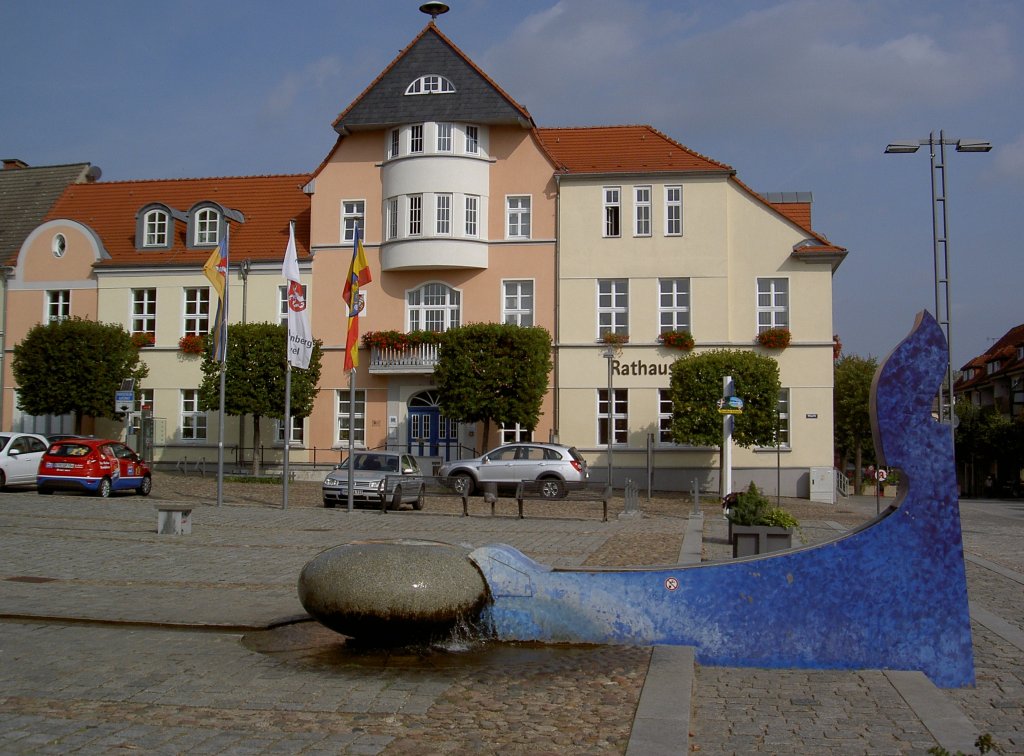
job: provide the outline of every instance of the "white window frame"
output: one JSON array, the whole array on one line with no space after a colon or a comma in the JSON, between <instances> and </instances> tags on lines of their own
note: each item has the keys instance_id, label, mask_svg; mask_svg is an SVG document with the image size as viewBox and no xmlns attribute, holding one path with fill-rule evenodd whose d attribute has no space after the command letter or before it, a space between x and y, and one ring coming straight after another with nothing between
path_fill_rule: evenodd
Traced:
<instances>
[{"instance_id":1,"label":"white window frame","mask_svg":"<svg viewBox=\"0 0 1024 756\"><path fill-rule=\"evenodd\" d=\"M610 331L615 334L628 335L629 323L629 279L597 279L597 340L601 340L602 335L606 332Z\"/></svg>"},{"instance_id":2,"label":"white window frame","mask_svg":"<svg viewBox=\"0 0 1024 756\"><path fill-rule=\"evenodd\" d=\"M404 93L406 95L421 95L454 93L456 89L453 83L446 77L436 74L428 74L419 77L411 82L407 87Z\"/></svg>"},{"instance_id":3,"label":"white window frame","mask_svg":"<svg viewBox=\"0 0 1024 756\"><path fill-rule=\"evenodd\" d=\"M408 223L407 227L409 236L422 236L423 196L419 194L409 196L409 210Z\"/></svg>"},{"instance_id":4,"label":"white window frame","mask_svg":"<svg viewBox=\"0 0 1024 756\"><path fill-rule=\"evenodd\" d=\"M780 388L777 406L777 412L779 420L779 439L778 447L782 449L791 449L791 425L790 421L792 416L791 407L791 390L788 388Z\"/></svg>"},{"instance_id":5,"label":"white window frame","mask_svg":"<svg viewBox=\"0 0 1024 756\"><path fill-rule=\"evenodd\" d=\"M671 185L664 187L665 197L665 230L664 232L666 236L680 236L683 234L682 211L682 185Z\"/></svg>"},{"instance_id":6,"label":"white window frame","mask_svg":"<svg viewBox=\"0 0 1024 756\"><path fill-rule=\"evenodd\" d=\"M531 238L532 195L507 195L506 200L506 239L527 239Z\"/></svg>"},{"instance_id":7,"label":"white window frame","mask_svg":"<svg viewBox=\"0 0 1024 756\"><path fill-rule=\"evenodd\" d=\"M502 323L530 327L534 325L535 282L531 279L512 279L502 281Z\"/></svg>"},{"instance_id":8,"label":"white window frame","mask_svg":"<svg viewBox=\"0 0 1024 756\"><path fill-rule=\"evenodd\" d=\"M151 209L145 213L143 221L143 247L168 247L169 221L169 215L164 209Z\"/></svg>"},{"instance_id":9,"label":"white window frame","mask_svg":"<svg viewBox=\"0 0 1024 756\"><path fill-rule=\"evenodd\" d=\"M335 447L343 448L348 446L350 433L349 420L350 392L348 388L335 390ZM354 423L351 431L353 446L360 448L366 448L365 434L366 428L366 391L358 388L355 392L355 405L352 417Z\"/></svg>"},{"instance_id":10,"label":"white window frame","mask_svg":"<svg viewBox=\"0 0 1024 756\"><path fill-rule=\"evenodd\" d=\"M634 186L634 237L648 237L652 235L652 222L651 211L652 203L651 199L652 191L652 187L648 185Z\"/></svg>"},{"instance_id":11,"label":"white window frame","mask_svg":"<svg viewBox=\"0 0 1024 756\"><path fill-rule=\"evenodd\" d=\"M464 150L466 154L478 155L480 151L479 130L479 126L468 124L464 128Z\"/></svg>"},{"instance_id":12,"label":"white window frame","mask_svg":"<svg viewBox=\"0 0 1024 756\"><path fill-rule=\"evenodd\" d=\"M690 278L659 278L659 334L667 331L680 330L692 330L690 300Z\"/></svg>"},{"instance_id":13,"label":"white window frame","mask_svg":"<svg viewBox=\"0 0 1024 756\"><path fill-rule=\"evenodd\" d=\"M220 219L220 213L212 207L203 207L196 211L194 223L194 246L205 246L216 245L219 241Z\"/></svg>"},{"instance_id":14,"label":"white window frame","mask_svg":"<svg viewBox=\"0 0 1024 756\"><path fill-rule=\"evenodd\" d=\"M452 204L453 198L452 194L447 193L435 194L435 234L442 236L450 236L452 232Z\"/></svg>"},{"instance_id":15,"label":"white window frame","mask_svg":"<svg viewBox=\"0 0 1024 756\"><path fill-rule=\"evenodd\" d=\"M290 446L302 446L304 443L304 426L305 418L292 416ZM274 441L275 445L284 446L284 436L285 422L280 418L274 418Z\"/></svg>"},{"instance_id":16,"label":"white window frame","mask_svg":"<svg viewBox=\"0 0 1024 756\"><path fill-rule=\"evenodd\" d=\"M757 278L756 305L757 333L773 328L789 328L789 278L780 277Z\"/></svg>"},{"instance_id":17,"label":"white window frame","mask_svg":"<svg viewBox=\"0 0 1024 756\"><path fill-rule=\"evenodd\" d=\"M617 238L621 236L621 187L605 186L602 191L603 201L603 224L602 237L607 238Z\"/></svg>"},{"instance_id":18,"label":"white window frame","mask_svg":"<svg viewBox=\"0 0 1024 756\"><path fill-rule=\"evenodd\" d=\"M71 298L71 294L70 290L64 289L59 290L47 290L47 307L46 318L47 322L54 323L63 321L70 318Z\"/></svg>"},{"instance_id":19,"label":"white window frame","mask_svg":"<svg viewBox=\"0 0 1024 756\"><path fill-rule=\"evenodd\" d=\"M406 331L422 330L427 331L442 332L461 325L461 292L443 282L429 282L406 292Z\"/></svg>"},{"instance_id":20,"label":"white window frame","mask_svg":"<svg viewBox=\"0 0 1024 756\"><path fill-rule=\"evenodd\" d=\"M131 333L146 333L155 335L157 318L157 288L152 288L132 289Z\"/></svg>"},{"instance_id":21,"label":"white window frame","mask_svg":"<svg viewBox=\"0 0 1024 756\"><path fill-rule=\"evenodd\" d=\"M207 437L208 426L207 419L207 413L199 409L199 389L180 389L180 395L181 423L180 428L182 441L205 441Z\"/></svg>"},{"instance_id":22,"label":"white window frame","mask_svg":"<svg viewBox=\"0 0 1024 756\"><path fill-rule=\"evenodd\" d=\"M410 154L419 154L424 152L424 129L423 124L415 124L410 127L410 146L409 150Z\"/></svg>"},{"instance_id":23,"label":"white window frame","mask_svg":"<svg viewBox=\"0 0 1024 756\"><path fill-rule=\"evenodd\" d=\"M56 233L51 240L51 251L54 257L58 259L62 258L66 252L67 246L67 240L65 235L61 233Z\"/></svg>"},{"instance_id":24,"label":"white window frame","mask_svg":"<svg viewBox=\"0 0 1024 756\"><path fill-rule=\"evenodd\" d=\"M454 143L453 140L453 124L450 122L438 122L436 125L436 148L437 152L452 152Z\"/></svg>"},{"instance_id":25,"label":"white window frame","mask_svg":"<svg viewBox=\"0 0 1024 756\"><path fill-rule=\"evenodd\" d=\"M341 239L343 243L352 243L354 239L356 225L363 229L365 218L365 199L348 199L341 201Z\"/></svg>"},{"instance_id":26,"label":"white window frame","mask_svg":"<svg viewBox=\"0 0 1024 756\"><path fill-rule=\"evenodd\" d=\"M624 388L613 388L612 397L612 427L613 431L612 446L624 446L628 444L629 423L628 418L628 390ZM599 388L597 392L597 423L596 436L598 445L604 447L608 445L608 388Z\"/></svg>"},{"instance_id":27,"label":"white window frame","mask_svg":"<svg viewBox=\"0 0 1024 756\"><path fill-rule=\"evenodd\" d=\"M399 226L399 201L397 197L392 197L387 200L385 205L386 239L391 240L398 238L399 234L398 230Z\"/></svg>"},{"instance_id":28,"label":"white window frame","mask_svg":"<svg viewBox=\"0 0 1024 756\"><path fill-rule=\"evenodd\" d=\"M509 426L503 425L499 427L499 445L514 443L533 442L533 432L529 429L517 423Z\"/></svg>"},{"instance_id":29,"label":"white window frame","mask_svg":"<svg viewBox=\"0 0 1024 756\"><path fill-rule=\"evenodd\" d=\"M465 235L474 238L479 236L479 216L480 198L476 195L465 195L464 200L465 218Z\"/></svg>"},{"instance_id":30,"label":"white window frame","mask_svg":"<svg viewBox=\"0 0 1024 756\"><path fill-rule=\"evenodd\" d=\"M394 128L389 133L388 140L387 155L388 159L393 159L400 156L401 133L399 128Z\"/></svg>"},{"instance_id":31,"label":"white window frame","mask_svg":"<svg viewBox=\"0 0 1024 756\"><path fill-rule=\"evenodd\" d=\"M182 331L183 335L205 336L209 332L210 322L210 304L211 298L210 287L185 287L183 291L183 314Z\"/></svg>"}]
</instances>

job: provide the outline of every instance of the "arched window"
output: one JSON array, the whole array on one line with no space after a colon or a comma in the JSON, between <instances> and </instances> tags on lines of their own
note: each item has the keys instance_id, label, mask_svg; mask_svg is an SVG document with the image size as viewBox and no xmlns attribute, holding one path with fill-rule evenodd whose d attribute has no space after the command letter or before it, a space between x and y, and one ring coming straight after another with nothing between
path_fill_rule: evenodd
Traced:
<instances>
[{"instance_id":1,"label":"arched window","mask_svg":"<svg viewBox=\"0 0 1024 756\"><path fill-rule=\"evenodd\" d=\"M219 240L220 214L217 210L208 207L200 209L196 212L194 224L194 243L196 246L217 244Z\"/></svg>"},{"instance_id":2,"label":"arched window","mask_svg":"<svg viewBox=\"0 0 1024 756\"><path fill-rule=\"evenodd\" d=\"M441 93L454 93L456 90L451 81L445 77L438 75L423 75L409 84L405 92L406 95L434 94Z\"/></svg>"},{"instance_id":3,"label":"arched window","mask_svg":"<svg viewBox=\"0 0 1024 756\"><path fill-rule=\"evenodd\" d=\"M143 222L144 228L143 246L148 247L166 247L168 243L169 215L166 211L158 209L154 209L145 213Z\"/></svg>"},{"instance_id":4,"label":"arched window","mask_svg":"<svg viewBox=\"0 0 1024 756\"><path fill-rule=\"evenodd\" d=\"M429 283L407 292L407 319L409 331L422 330L436 332L442 332L461 325L461 293L442 283Z\"/></svg>"}]
</instances>

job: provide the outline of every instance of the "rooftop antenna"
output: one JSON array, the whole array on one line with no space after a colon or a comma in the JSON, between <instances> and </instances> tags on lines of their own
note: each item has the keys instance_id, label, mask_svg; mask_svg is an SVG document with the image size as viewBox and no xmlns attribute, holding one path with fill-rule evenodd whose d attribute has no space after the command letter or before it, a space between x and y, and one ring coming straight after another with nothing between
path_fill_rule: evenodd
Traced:
<instances>
[{"instance_id":1,"label":"rooftop antenna","mask_svg":"<svg viewBox=\"0 0 1024 756\"><path fill-rule=\"evenodd\" d=\"M437 16L447 13L450 9L447 4L440 2L428 2L418 7L420 11L431 16L433 22Z\"/></svg>"}]
</instances>

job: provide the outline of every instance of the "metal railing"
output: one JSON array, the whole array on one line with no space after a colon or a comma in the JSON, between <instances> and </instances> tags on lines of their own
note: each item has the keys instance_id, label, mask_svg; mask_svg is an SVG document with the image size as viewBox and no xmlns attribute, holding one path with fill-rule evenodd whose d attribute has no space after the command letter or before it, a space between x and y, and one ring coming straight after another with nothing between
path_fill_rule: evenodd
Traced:
<instances>
[{"instance_id":1,"label":"metal railing","mask_svg":"<svg viewBox=\"0 0 1024 756\"><path fill-rule=\"evenodd\" d=\"M370 372L433 372L438 360L439 344L414 344L397 348L386 347L382 348L376 347L371 348L369 368Z\"/></svg>"},{"instance_id":2,"label":"metal railing","mask_svg":"<svg viewBox=\"0 0 1024 756\"><path fill-rule=\"evenodd\" d=\"M842 496L847 498L850 494L850 485L849 480L843 472L837 468L834 468L835 485L837 492Z\"/></svg>"}]
</instances>

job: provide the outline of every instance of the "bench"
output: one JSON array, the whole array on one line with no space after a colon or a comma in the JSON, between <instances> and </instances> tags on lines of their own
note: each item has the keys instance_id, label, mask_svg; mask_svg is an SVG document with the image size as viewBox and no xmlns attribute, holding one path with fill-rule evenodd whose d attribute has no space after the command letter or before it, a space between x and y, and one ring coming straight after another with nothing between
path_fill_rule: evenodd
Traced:
<instances>
[{"instance_id":1,"label":"bench","mask_svg":"<svg viewBox=\"0 0 1024 756\"><path fill-rule=\"evenodd\" d=\"M403 490L408 490L419 487L419 505L415 509L422 509L425 501L431 498L449 498L454 496L461 498L463 506L463 515L468 516L468 494L457 491L455 487L455 479L432 476L386 475L384 490L381 494L381 512L386 513L392 500L396 486L402 486ZM492 515L494 506L492 502Z\"/></svg>"},{"instance_id":2,"label":"bench","mask_svg":"<svg viewBox=\"0 0 1024 756\"><path fill-rule=\"evenodd\" d=\"M185 505L162 504L155 506L158 515L157 528L157 533L163 535L187 535L191 533L191 517L192 507Z\"/></svg>"},{"instance_id":3,"label":"bench","mask_svg":"<svg viewBox=\"0 0 1024 756\"><path fill-rule=\"evenodd\" d=\"M569 482L557 480L537 480L533 481L521 481L517 486L516 497L520 520L524 517L523 510L524 500L538 500L550 502L575 501L584 501L601 502L603 506L603 521L608 522L608 503L612 496L612 490L610 486L598 483L576 482Z\"/></svg>"}]
</instances>

